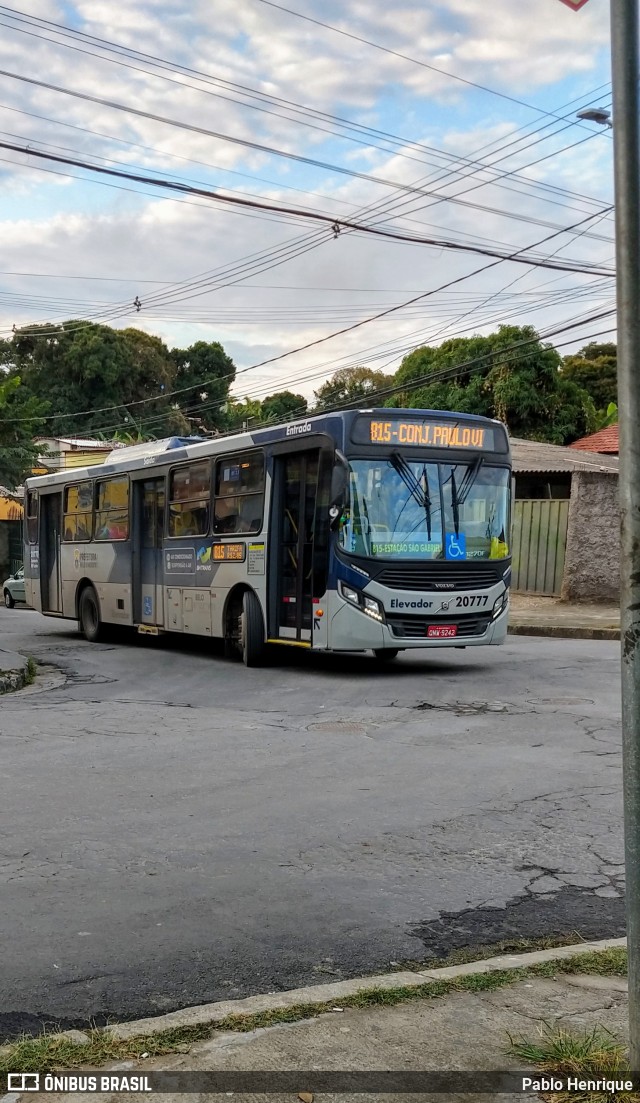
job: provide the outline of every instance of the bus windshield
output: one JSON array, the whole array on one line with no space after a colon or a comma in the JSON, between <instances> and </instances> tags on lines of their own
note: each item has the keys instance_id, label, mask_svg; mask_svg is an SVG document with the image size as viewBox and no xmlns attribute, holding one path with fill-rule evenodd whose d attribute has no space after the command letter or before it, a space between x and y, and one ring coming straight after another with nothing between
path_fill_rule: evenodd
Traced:
<instances>
[{"instance_id":1,"label":"bus windshield","mask_svg":"<svg viewBox=\"0 0 640 1103\"><path fill-rule=\"evenodd\" d=\"M397 452L384 459L350 459L350 500L341 520L339 539L346 552L374 558L471 560L505 558L511 553L508 544L510 500L510 473L508 467L488 466L480 456L463 463L440 463L410 459Z\"/></svg>"}]
</instances>

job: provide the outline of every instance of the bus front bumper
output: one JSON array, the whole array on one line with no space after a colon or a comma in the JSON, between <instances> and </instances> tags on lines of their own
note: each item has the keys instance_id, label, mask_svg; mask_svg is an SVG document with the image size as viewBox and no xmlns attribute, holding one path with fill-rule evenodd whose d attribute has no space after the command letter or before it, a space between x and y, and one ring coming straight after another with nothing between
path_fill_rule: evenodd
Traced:
<instances>
[{"instance_id":1,"label":"bus front bumper","mask_svg":"<svg viewBox=\"0 0 640 1103\"><path fill-rule=\"evenodd\" d=\"M508 624L508 590L503 590L501 594L492 594L488 612L481 610L459 614L446 612L396 615L382 611L382 620L347 603L335 590L331 595L333 608L329 618L328 649L333 651L394 649L403 650L434 647L461 647L489 645L501 645L506 639ZM451 607L456 608L453 600Z\"/></svg>"}]
</instances>

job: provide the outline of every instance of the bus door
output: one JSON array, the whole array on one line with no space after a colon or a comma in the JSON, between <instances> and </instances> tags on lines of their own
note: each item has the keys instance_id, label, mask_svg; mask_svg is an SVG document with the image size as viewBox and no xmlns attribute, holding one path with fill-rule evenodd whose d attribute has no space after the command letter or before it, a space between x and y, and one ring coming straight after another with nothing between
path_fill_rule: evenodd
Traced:
<instances>
[{"instance_id":1,"label":"bus door","mask_svg":"<svg viewBox=\"0 0 640 1103\"><path fill-rule=\"evenodd\" d=\"M42 612L62 613L62 596L60 551L62 528L62 493L42 494L40 498L41 510L40 570L41 604Z\"/></svg>"},{"instance_id":2,"label":"bus door","mask_svg":"<svg viewBox=\"0 0 640 1103\"><path fill-rule=\"evenodd\" d=\"M165 506L165 478L154 478L134 482L134 542L133 605L134 623L152 625L160 627L164 625L163 575L162 548Z\"/></svg>"},{"instance_id":3,"label":"bus door","mask_svg":"<svg viewBox=\"0 0 640 1103\"><path fill-rule=\"evenodd\" d=\"M276 535L270 559L272 565L270 610L271 616L270 637L310 643L312 635L313 599L324 592L326 581L326 563L328 528L323 516L327 512L328 476L329 470L320 449L296 451L276 457L274 507L271 525L272 534Z\"/></svg>"}]
</instances>

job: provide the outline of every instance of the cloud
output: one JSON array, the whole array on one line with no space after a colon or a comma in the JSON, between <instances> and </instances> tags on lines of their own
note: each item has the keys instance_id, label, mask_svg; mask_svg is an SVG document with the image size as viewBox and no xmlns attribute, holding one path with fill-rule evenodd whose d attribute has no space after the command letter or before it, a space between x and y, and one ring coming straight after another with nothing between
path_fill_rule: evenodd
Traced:
<instances>
[{"instance_id":1,"label":"cloud","mask_svg":"<svg viewBox=\"0 0 640 1103\"><path fill-rule=\"evenodd\" d=\"M152 119L0 77L0 126L37 148L64 147L90 159L108 158L220 189L250 192L268 200L322 210L333 218L364 217L411 232L526 247L595 208L586 198L532 189L518 177L606 200L610 192L610 142L603 134L572 150L561 149L588 132L532 133L549 118L425 67L433 65L551 110L605 81L606 12L604 0L592 0L578 15L554 0L541 0L535 10L514 0L445 0L437 6L406 0L397 8L376 0L312 2L299 10L413 59L415 63L265 6L257 0L198 0L178 7L153 0L76 1L64 7L40 0L29 11L210 75L205 79L170 68L153 70L132 56L118 66L87 42L72 51L48 31L44 39L2 29L0 67L156 115L381 177L398 185L396 189L285 159ZM203 338L221 340L241 368L304 345L421 291L429 292L482 266L481 258L375 241L271 217L236 213L196 199L169 200L110 187L43 174L29 157L14 156L21 166L3 164L2 270L58 274L56 279L0 275L0 327L70 316L104 317L157 332L173 346ZM499 290L524 272L507 263L448 292L239 378L238 392L293 384L308 395L334 367L361 362L395 365L405 349L467 326L493 327L502 310L520 322L569 317L575 306L550 297L546 309L536 314L535 282L559 290L591 281L535 272L516 288L532 294L506 302ZM586 235L554 240L562 255L600 262L612 254L608 243ZM352 128L350 122L412 139L411 146ZM457 160L479 156L496 165L494 175ZM177 286L207 272L211 287ZM434 195L411 195L402 189L419 181ZM129 306L137 294L144 304L139 314ZM610 235L611 224L604 219L596 230ZM161 301L162 284L172 291Z\"/></svg>"}]
</instances>

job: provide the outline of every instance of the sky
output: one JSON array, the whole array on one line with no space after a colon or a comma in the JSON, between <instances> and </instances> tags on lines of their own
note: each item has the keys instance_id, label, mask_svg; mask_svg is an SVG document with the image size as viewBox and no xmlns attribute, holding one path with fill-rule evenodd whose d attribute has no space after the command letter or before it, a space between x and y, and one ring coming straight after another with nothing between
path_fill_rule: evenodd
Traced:
<instances>
[{"instance_id":1,"label":"sky","mask_svg":"<svg viewBox=\"0 0 640 1103\"><path fill-rule=\"evenodd\" d=\"M234 394L256 398L287 388L308 396L339 368L364 365L391 373L412 348L511 324L532 324L565 354L594 339L614 339L614 317L589 321L614 306L611 130L575 117L585 106L611 108L608 2L591 0L577 13L558 0L427 0L353 0L348 6L335 0L190 0L189 5L146 0L35 0L19 8L0 7L0 336L10 336L13 326L76 319L139 327L182 349L199 340L220 342L237 366ZM98 174L96 166L122 172L126 178ZM75 166L36 156L42 154L84 163ZM177 193L159 185L165 181L187 186Z\"/></svg>"}]
</instances>

